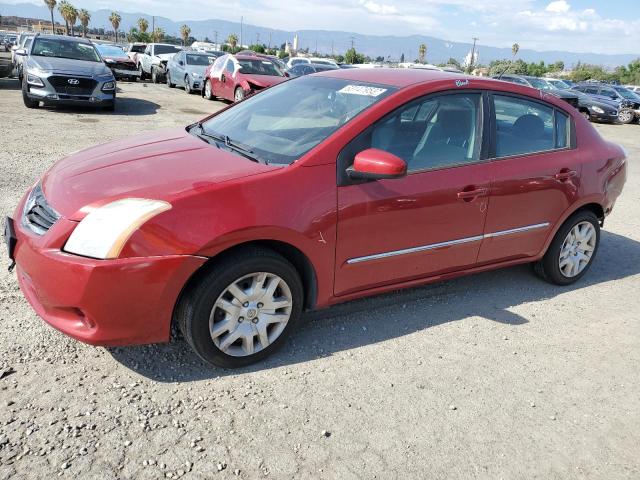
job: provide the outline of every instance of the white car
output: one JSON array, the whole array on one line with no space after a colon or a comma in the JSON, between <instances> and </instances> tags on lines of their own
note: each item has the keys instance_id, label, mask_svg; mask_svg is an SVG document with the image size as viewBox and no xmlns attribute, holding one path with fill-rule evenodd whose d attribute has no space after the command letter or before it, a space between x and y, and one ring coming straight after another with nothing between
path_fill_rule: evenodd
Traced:
<instances>
[{"instance_id":1,"label":"white car","mask_svg":"<svg viewBox=\"0 0 640 480\"><path fill-rule=\"evenodd\" d=\"M334 60L329 58L309 57L293 57L288 60L287 64L287 68L291 68L296 65L301 64L312 64L329 65L333 66L338 67L337 62Z\"/></svg>"},{"instance_id":2,"label":"white car","mask_svg":"<svg viewBox=\"0 0 640 480\"><path fill-rule=\"evenodd\" d=\"M182 47L170 44L154 43L149 43L146 47L143 53L137 55L138 69L140 73L140 78L143 80L150 77L154 84L164 81L167 63L169 59L182 50Z\"/></svg>"}]
</instances>

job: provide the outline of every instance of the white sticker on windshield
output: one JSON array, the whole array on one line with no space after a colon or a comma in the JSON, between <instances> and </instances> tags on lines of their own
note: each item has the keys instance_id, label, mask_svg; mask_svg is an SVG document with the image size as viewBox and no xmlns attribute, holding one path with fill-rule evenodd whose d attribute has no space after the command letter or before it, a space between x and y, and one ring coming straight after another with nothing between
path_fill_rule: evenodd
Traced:
<instances>
[{"instance_id":1,"label":"white sticker on windshield","mask_svg":"<svg viewBox=\"0 0 640 480\"><path fill-rule=\"evenodd\" d=\"M376 97L387 91L387 89L383 88L374 87L359 85L347 85L337 92L340 93Z\"/></svg>"}]
</instances>

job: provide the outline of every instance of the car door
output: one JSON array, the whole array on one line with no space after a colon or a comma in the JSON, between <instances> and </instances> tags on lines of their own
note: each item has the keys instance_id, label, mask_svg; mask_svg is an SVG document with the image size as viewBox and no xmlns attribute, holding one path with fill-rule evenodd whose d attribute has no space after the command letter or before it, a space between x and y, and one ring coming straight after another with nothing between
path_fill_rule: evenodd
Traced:
<instances>
[{"instance_id":1,"label":"car door","mask_svg":"<svg viewBox=\"0 0 640 480\"><path fill-rule=\"evenodd\" d=\"M507 93L495 93L491 95L493 111L492 115L491 180L492 184L485 227L485 237L482 243L478 259L480 264L533 256L541 251L551 230L566 210L576 200L581 170L576 150L571 117L565 112L545 102Z\"/></svg>"},{"instance_id":2,"label":"car door","mask_svg":"<svg viewBox=\"0 0 640 480\"><path fill-rule=\"evenodd\" d=\"M388 114L357 137L342 150L338 160L338 213L335 288L335 295L399 283L475 266L483 231L490 180L489 170L484 160L488 151L483 139L483 131L488 128L485 121L486 97L480 92L464 92L457 91L423 97L410 102ZM352 164L355 154L370 147L390 152L407 162L408 175L400 179L374 181L365 183L350 181L344 172Z\"/></svg>"},{"instance_id":3,"label":"car door","mask_svg":"<svg viewBox=\"0 0 640 480\"><path fill-rule=\"evenodd\" d=\"M180 52L173 56L171 60L175 67L176 72L174 77L174 81L176 81L180 86L184 86L185 68L185 64L186 58L184 52Z\"/></svg>"}]
</instances>

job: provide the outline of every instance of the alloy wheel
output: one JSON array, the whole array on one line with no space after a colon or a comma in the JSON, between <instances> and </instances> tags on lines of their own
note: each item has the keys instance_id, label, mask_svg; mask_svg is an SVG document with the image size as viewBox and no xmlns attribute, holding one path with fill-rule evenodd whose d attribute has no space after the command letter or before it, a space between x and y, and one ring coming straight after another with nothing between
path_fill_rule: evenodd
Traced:
<instances>
[{"instance_id":1,"label":"alloy wheel","mask_svg":"<svg viewBox=\"0 0 640 480\"><path fill-rule=\"evenodd\" d=\"M568 278L574 277L580 274L590 262L596 247L597 239L596 229L590 222L584 221L575 225L569 232L565 238L560 251L559 262L559 268L563 275Z\"/></svg>"},{"instance_id":2,"label":"alloy wheel","mask_svg":"<svg viewBox=\"0 0 640 480\"><path fill-rule=\"evenodd\" d=\"M234 96L234 100L237 102L242 101L244 98L244 92L241 88L237 88L235 91Z\"/></svg>"},{"instance_id":3,"label":"alloy wheel","mask_svg":"<svg viewBox=\"0 0 640 480\"><path fill-rule=\"evenodd\" d=\"M619 121L625 124L630 123L633 119L634 114L632 111L628 110L621 110L618 116Z\"/></svg>"},{"instance_id":4,"label":"alloy wheel","mask_svg":"<svg viewBox=\"0 0 640 480\"><path fill-rule=\"evenodd\" d=\"M243 357L252 355L266 348L275 341L284 331L291 316L293 304L291 289L283 279L277 275L264 272L256 272L239 278L226 287L213 306L209 320L209 331L214 344L225 354L236 357Z\"/></svg>"},{"instance_id":5,"label":"alloy wheel","mask_svg":"<svg viewBox=\"0 0 640 480\"><path fill-rule=\"evenodd\" d=\"M212 98L211 84L209 80L208 79L205 83L205 98L209 99Z\"/></svg>"}]
</instances>

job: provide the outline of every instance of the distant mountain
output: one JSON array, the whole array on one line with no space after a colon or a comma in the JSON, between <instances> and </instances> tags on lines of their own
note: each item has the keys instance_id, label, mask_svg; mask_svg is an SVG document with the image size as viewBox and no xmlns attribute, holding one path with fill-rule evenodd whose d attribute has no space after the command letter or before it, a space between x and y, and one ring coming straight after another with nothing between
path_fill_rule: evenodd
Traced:
<instances>
[{"instance_id":1,"label":"distant mountain","mask_svg":"<svg viewBox=\"0 0 640 480\"><path fill-rule=\"evenodd\" d=\"M351 32L315 30L286 31L245 24L242 28L242 42L246 45L255 42L258 37L261 43L279 46L286 42L292 42L295 33L299 38L299 47L326 53L343 53L353 40L358 51L372 57L382 56L397 61L404 52L406 61L413 61L418 55L417 50L419 44L424 43L428 46L427 60L432 63L445 62L451 57L461 61L470 52L471 44L467 43L452 42L428 36L414 35L405 37L365 35ZM521 49L518 57L528 62L543 61L547 63L562 60L568 68L578 62L600 64L608 68L629 63L638 56L627 54L611 55L588 53L575 53L563 51L540 51ZM214 19L173 21L167 18L155 16L155 25L164 29L167 34L179 36L179 27L186 22L190 27L192 36L201 39L205 37L222 41L231 33L241 34L240 23ZM51 18L48 9L44 6L25 3L16 5L0 4L0 13L4 16L16 16L46 19ZM511 49L478 45L479 62L486 64L491 61L511 57ZM91 12L92 16L90 26L94 28L104 28L108 30L112 28L108 19L111 10L102 9ZM152 24L152 18L149 14L118 12L122 15L121 29L126 31L137 24L138 18L145 17ZM56 10L55 15L57 20L63 21Z\"/></svg>"}]
</instances>

